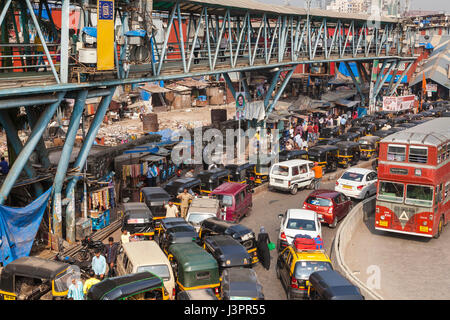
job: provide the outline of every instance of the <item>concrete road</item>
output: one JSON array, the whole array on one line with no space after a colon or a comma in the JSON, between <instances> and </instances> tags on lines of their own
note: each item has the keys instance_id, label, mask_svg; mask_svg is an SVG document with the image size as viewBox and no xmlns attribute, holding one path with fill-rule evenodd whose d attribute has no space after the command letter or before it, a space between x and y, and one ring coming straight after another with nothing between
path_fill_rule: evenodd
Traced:
<instances>
[{"instance_id":1,"label":"concrete road","mask_svg":"<svg viewBox=\"0 0 450 320\"><path fill-rule=\"evenodd\" d=\"M374 214L367 221L358 226L346 250L346 263L357 277L366 284L374 286L374 291L381 295L384 299L396 299L405 300L428 299L433 300L450 299L450 278L448 274L450 267L450 256L447 251L447 247L450 240L450 225L445 226L439 239L427 238L374 230Z\"/></svg>"},{"instance_id":2,"label":"concrete road","mask_svg":"<svg viewBox=\"0 0 450 320\"><path fill-rule=\"evenodd\" d=\"M279 214L284 213L287 209L294 208L301 208L304 201L312 190L301 190L295 195L290 194L277 191L264 191L254 196L253 201L253 208L249 217L244 218L240 223L252 229L257 235L261 226L264 226L269 235L271 241L276 243L278 235L280 223ZM263 286L264 293L267 300L282 300L286 299L286 294L280 282L276 276L275 267L277 256L276 250L271 251L271 264L269 270L264 269L259 262L254 268L257 274L259 280ZM329 253L336 229L330 229L325 223L322 227L322 234L327 255ZM325 181L321 185L321 189L334 189L334 182Z\"/></svg>"}]
</instances>

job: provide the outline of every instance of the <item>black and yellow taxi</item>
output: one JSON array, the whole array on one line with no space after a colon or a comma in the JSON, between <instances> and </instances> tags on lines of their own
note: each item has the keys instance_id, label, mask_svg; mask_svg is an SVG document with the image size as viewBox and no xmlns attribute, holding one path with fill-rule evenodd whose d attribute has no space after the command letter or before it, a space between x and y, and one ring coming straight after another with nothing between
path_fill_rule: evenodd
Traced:
<instances>
[{"instance_id":1,"label":"black and yellow taxi","mask_svg":"<svg viewBox=\"0 0 450 320\"><path fill-rule=\"evenodd\" d=\"M309 277L313 272L327 270L333 270L332 264L330 259L323 250L306 250L298 249L293 245L288 246L279 254L276 265L276 273L282 284L282 285L286 292L288 300L299 299L307 299L308 297Z\"/></svg>"}]
</instances>

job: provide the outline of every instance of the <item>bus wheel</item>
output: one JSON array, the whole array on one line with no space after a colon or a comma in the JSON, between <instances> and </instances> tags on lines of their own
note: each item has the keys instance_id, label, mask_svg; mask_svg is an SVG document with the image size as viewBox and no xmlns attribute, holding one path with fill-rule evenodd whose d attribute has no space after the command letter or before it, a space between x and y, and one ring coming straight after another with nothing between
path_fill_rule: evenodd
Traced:
<instances>
[{"instance_id":1,"label":"bus wheel","mask_svg":"<svg viewBox=\"0 0 450 320\"><path fill-rule=\"evenodd\" d=\"M444 223L444 220L442 216L441 217L439 221L438 228L438 230L435 236L433 237L436 239L438 239L440 236L441 235Z\"/></svg>"}]
</instances>

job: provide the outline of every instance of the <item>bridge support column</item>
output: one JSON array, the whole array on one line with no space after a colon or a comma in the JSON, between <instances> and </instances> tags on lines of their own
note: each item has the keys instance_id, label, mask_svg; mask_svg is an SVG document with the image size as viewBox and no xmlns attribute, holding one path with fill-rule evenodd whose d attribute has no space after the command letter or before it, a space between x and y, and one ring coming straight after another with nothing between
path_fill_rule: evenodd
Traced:
<instances>
[{"instance_id":1,"label":"bridge support column","mask_svg":"<svg viewBox=\"0 0 450 320\"><path fill-rule=\"evenodd\" d=\"M36 147L36 151L40 162L43 166L45 168L49 168L51 165L47 149L46 150L44 139L41 137ZM32 129L34 128L37 121L36 113L35 112L34 108L30 107L26 107L26 111L29 124L30 128Z\"/></svg>"},{"instance_id":2,"label":"bridge support column","mask_svg":"<svg viewBox=\"0 0 450 320\"><path fill-rule=\"evenodd\" d=\"M296 66L293 66L288 72L276 94L273 100L270 104L266 110L266 118L271 113L275 106L285 89L293 73L296 68ZM279 74L277 71L277 79L279 75ZM270 92L269 99L271 94ZM267 95L266 98L267 100Z\"/></svg>"},{"instance_id":3,"label":"bridge support column","mask_svg":"<svg viewBox=\"0 0 450 320\"><path fill-rule=\"evenodd\" d=\"M8 113L7 110L0 110L0 122L2 126L5 130L7 134L9 144L17 156L22 151L23 147L22 143L18 135L17 130ZM31 165L30 162L26 161L23 168L26 174L30 178L36 177L36 173L34 169ZM36 196L40 196L43 192L43 188L39 182L34 184L33 185L34 191ZM11 158L10 160L10 166L11 164Z\"/></svg>"},{"instance_id":4,"label":"bridge support column","mask_svg":"<svg viewBox=\"0 0 450 320\"><path fill-rule=\"evenodd\" d=\"M12 166L9 172L0 189L0 204L3 204L7 198L12 188L29 158L34 150L45 129L55 113L57 108L61 102L66 92L61 92L57 94L58 101L48 106L45 111L40 117L36 124L34 129L28 139L25 145L18 155L17 159Z\"/></svg>"},{"instance_id":5,"label":"bridge support column","mask_svg":"<svg viewBox=\"0 0 450 320\"><path fill-rule=\"evenodd\" d=\"M346 60L344 63L346 66L358 92L361 98L361 102L362 104L365 100L365 97L362 91L360 84L353 73L349 64ZM361 78L361 75L360 76Z\"/></svg>"},{"instance_id":6,"label":"bridge support column","mask_svg":"<svg viewBox=\"0 0 450 320\"><path fill-rule=\"evenodd\" d=\"M53 224L53 233L58 237L62 237L62 210L61 193L64 181L75 141L77 132L79 128L81 118L83 113L88 92L86 89L78 93L67 132L64 145L59 162L53 185L53 212L52 216Z\"/></svg>"},{"instance_id":7,"label":"bridge support column","mask_svg":"<svg viewBox=\"0 0 450 320\"><path fill-rule=\"evenodd\" d=\"M93 143L108 108L111 102L116 86L110 87L110 94L102 98L92 123L86 136L82 147L74 164L74 166L80 173L84 166ZM80 177L73 177L69 182L66 189L67 206L66 211L66 240L70 243L75 242L75 187Z\"/></svg>"}]
</instances>

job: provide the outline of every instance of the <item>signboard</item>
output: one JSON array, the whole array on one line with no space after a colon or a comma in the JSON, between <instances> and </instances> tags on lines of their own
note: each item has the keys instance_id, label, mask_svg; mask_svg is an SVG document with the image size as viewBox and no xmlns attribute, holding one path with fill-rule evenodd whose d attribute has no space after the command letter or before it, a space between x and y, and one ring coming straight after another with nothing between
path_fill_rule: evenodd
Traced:
<instances>
[{"instance_id":1,"label":"signboard","mask_svg":"<svg viewBox=\"0 0 450 320\"><path fill-rule=\"evenodd\" d=\"M236 99L236 119L238 120L243 118L243 114L245 107L246 102L245 99L245 92L236 92L235 101Z\"/></svg>"},{"instance_id":2,"label":"signboard","mask_svg":"<svg viewBox=\"0 0 450 320\"><path fill-rule=\"evenodd\" d=\"M104 1L98 0L97 7L97 70L114 70L114 33L115 29L114 16L114 1Z\"/></svg>"},{"instance_id":3,"label":"signboard","mask_svg":"<svg viewBox=\"0 0 450 320\"><path fill-rule=\"evenodd\" d=\"M429 92L437 92L437 84L426 84L426 91Z\"/></svg>"},{"instance_id":4,"label":"signboard","mask_svg":"<svg viewBox=\"0 0 450 320\"><path fill-rule=\"evenodd\" d=\"M386 97L388 96L383 97L383 111L394 112L396 112L406 110L413 109L416 96L412 95L407 95L409 96L390 97Z\"/></svg>"}]
</instances>

